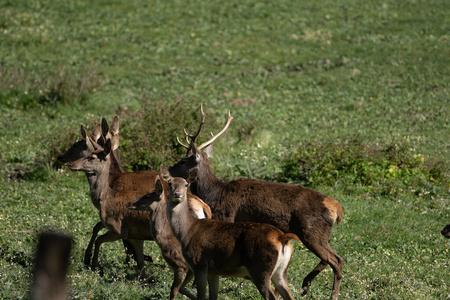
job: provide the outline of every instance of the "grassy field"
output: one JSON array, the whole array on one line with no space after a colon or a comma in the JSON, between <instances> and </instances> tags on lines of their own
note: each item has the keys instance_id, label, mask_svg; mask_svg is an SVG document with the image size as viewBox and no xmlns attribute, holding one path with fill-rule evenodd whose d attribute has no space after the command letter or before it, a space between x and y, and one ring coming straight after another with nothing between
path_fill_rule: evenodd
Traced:
<instances>
[{"instance_id":1,"label":"grassy field","mask_svg":"<svg viewBox=\"0 0 450 300\"><path fill-rule=\"evenodd\" d=\"M34 249L39 231L57 229L74 237L70 271L70 295L72 299L163 299L168 297L172 276L161 257L156 244L147 242L145 251L155 259L148 267L149 278L140 282L135 263L124 264L125 255L120 242L102 245L100 262L106 272L103 277L83 266L83 253L98 216L90 201L85 175L70 171L56 162L56 156L78 139L80 123L91 129L104 115L110 121L115 114L120 117L121 159L128 170L157 170L160 163L169 167L184 155L174 138L183 134L183 128L193 129L198 120L199 105L203 103L207 117L204 132L220 130L229 109L234 119L228 132L215 142L211 163L218 177L224 180L240 177L265 179L304 184L337 199L344 209L344 221L334 229L330 244L345 260L341 299L450 299L450 242L439 234L450 218L450 2L441 0L379 1L233 1L33 1L0 1L0 199L0 299L27 299L33 265ZM303 279L319 261L302 244L296 243L289 275L289 286L295 298L299 298ZM260 299L253 285L240 279L221 279L220 299ZM333 277L328 267L313 283L306 299L323 299L330 296Z\"/></svg>"}]
</instances>

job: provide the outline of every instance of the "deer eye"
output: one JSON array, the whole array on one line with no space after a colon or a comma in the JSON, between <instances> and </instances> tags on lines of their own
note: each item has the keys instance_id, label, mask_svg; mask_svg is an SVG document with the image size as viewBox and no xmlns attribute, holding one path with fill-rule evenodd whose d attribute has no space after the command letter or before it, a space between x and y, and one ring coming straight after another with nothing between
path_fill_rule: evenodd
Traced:
<instances>
[{"instance_id":1,"label":"deer eye","mask_svg":"<svg viewBox=\"0 0 450 300\"><path fill-rule=\"evenodd\" d=\"M189 183L187 183L186 182L185 187L188 187L189 185Z\"/></svg>"}]
</instances>

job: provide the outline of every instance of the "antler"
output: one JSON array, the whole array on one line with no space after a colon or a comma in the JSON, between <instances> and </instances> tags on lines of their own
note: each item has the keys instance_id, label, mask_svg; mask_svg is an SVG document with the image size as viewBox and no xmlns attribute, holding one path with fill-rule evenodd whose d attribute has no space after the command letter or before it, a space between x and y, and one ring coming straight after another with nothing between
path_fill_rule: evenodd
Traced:
<instances>
[{"instance_id":1,"label":"antler","mask_svg":"<svg viewBox=\"0 0 450 300\"><path fill-rule=\"evenodd\" d=\"M178 137L176 138L179 144L190 151L191 147L190 145L194 143L200 132L205 120L205 113L204 115L202 104L201 106L201 122L197 131L195 134L191 135L187 133L186 129L184 129L185 134L187 135L186 140L188 144L188 145L183 144L179 139ZM231 115L230 111L228 111L228 118L227 122L222 130L216 135L212 134L211 132L212 137L211 139L204 143L200 145L197 149L200 150L206 147L212 143L226 131L230 124L233 118ZM188 137L192 140L189 143Z\"/></svg>"},{"instance_id":2,"label":"antler","mask_svg":"<svg viewBox=\"0 0 450 300\"><path fill-rule=\"evenodd\" d=\"M196 133L192 135L190 135L184 128L184 134L185 132L186 136L190 138L192 142L195 142L195 140L198 136L205 121L205 115L203 111L203 107L201 103L201 119L199 127Z\"/></svg>"},{"instance_id":3,"label":"antler","mask_svg":"<svg viewBox=\"0 0 450 300\"><path fill-rule=\"evenodd\" d=\"M178 137L176 137L177 140L180 145L187 149L191 148L190 147L184 144L180 141Z\"/></svg>"},{"instance_id":4,"label":"antler","mask_svg":"<svg viewBox=\"0 0 450 300\"><path fill-rule=\"evenodd\" d=\"M233 118L231 115L230 111L228 111L228 118L227 122L224 127L218 134L214 135L212 133L212 138L208 141L200 145L197 149L200 150L206 147L212 143L226 131L230 124Z\"/></svg>"},{"instance_id":5,"label":"antler","mask_svg":"<svg viewBox=\"0 0 450 300\"><path fill-rule=\"evenodd\" d=\"M201 119L200 124L196 133L192 135L187 132L185 128L184 131L184 132L187 137L186 136L186 140L189 146L190 143L188 139L188 136L191 140L191 142L195 142L195 140L198 136L205 121L205 114L203 111L203 107L201 103ZM180 141L178 137L177 136L177 140L180 145L187 149L191 149L189 148L191 147L184 144Z\"/></svg>"}]
</instances>

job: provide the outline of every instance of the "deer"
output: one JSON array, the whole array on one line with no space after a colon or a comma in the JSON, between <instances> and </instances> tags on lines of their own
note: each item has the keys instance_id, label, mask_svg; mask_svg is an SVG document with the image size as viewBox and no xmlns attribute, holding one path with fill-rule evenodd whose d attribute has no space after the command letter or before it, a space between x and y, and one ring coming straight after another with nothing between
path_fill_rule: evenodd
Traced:
<instances>
[{"instance_id":1,"label":"deer","mask_svg":"<svg viewBox=\"0 0 450 300\"><path fill-rule=\"evenodd\" d=\"M132 200L143 195L143 192L130 189L120 190L116 190L110 187L109 180L109 171L111 167L111 153L117 144L117 139L112 138L107 140L102 147L89 138L86 138L87 143L90 143L94 150L88 155L70 163L67 167L72 171L81 171L85 173L89 182L91 199L94 205L98 210L101 221L109 231L95 239L95 243L94 254L92 260L92 269L99 269L102 275L102 269L98 263L99 249L102 243L115 241L121 239L129 240L133 244L136 254L135 258L139 266L141 276L145 274L144 269L143 244L144 240L154 240L152 236L148 212L140 212L128 210L125 205Z\"/></svg>"},{"instance_id":2,"label":"deer","mask_svg":"<svg viewBox=\"0 0 450 300\"><path fill-rule=\"evenodd\" d=\"M293 249L290 239L300 240L295 234L285 233L273 226L268 224L246 222L238 223L209 219L199 219L193 212L191 203L200 198L189 192L189 185L196 180L198 169L191 170L186 179L179 177L172 177L167 169L161 166L160 174L163 181L167 182L169 189L167 207L170 226L181 247L183 256L189 267L193 271L197 285L197 300L205 299L207 282L209 286L209 299L218 299L219 276L234 277L245 277L251 280L265 299L278 299L277 291L284 300L294 299L290 293L287 284L287 270L291 260ZM275 287L275 292L271 284L271 280Z\"/></svg>"},{"instance_id":3,"label":"deer","mask_svg":"<svg viewBox=\"0 0 450 300\"><path fill-rule=\"evenodd\" d=\"M89 137L86 130L81 124L81 139L73 144L70 148L56 158L62 163L70 163L88 155L95 150L94 145L89 140L100 143L108 138L115 138L117 147L113 152L109 180L110 186L116 190L132 189L133 190L141 191L142 195L153 191L154 187L152 184L158 172L141 171L139 172L129 172L124 169L120 163L118 150L119 138L119 118L115 116L110 128L105 118L102 118L102 122L95 125ZM84 260L85 265L89 265L91 261L93 247L98 234L106 226L100 221L94 226L90 241L85 251ZM136 245L137 241L130 241L124 238L122 241L126 250L127 256L126 264L128 262L128 258L130 254L137 260L137 256L142 255L138 252L142 250L144 245ZM152 261L151 256L143 256L145 260ZM98 203L93 201L94 206L99 209Z\"/></svg>"},{"instance_id":4,"label":"deer","mask_svg":"<svg viewBox=\"0 0 450 300\"><path fill-rule=\"evenodd\" d=\"M181 177L186 178L192 169L198 169L197 180L191 184L191 191L211 207L214 219L233 222L250 222L269 223L282 231L296 234L307 248L320 259L319 263L304 279L302 286L302 296L306 295L313 279L330 264L334 274L334 281L331 295L331 299L337 299L342 278L343 260L329 245L329 241L334 224L339 224L343 217L343 211L339 202L332 198L312 189L298 185L252 179L240 179L224 182L218 179L214 173L210 164L209 159L212 154L212 143L226 131L233 119L229 111L226 124L222 130L207 141L196 147L195 140L198 136L205 120L205 115L201 105L201 121L196 133L190 134L184 130L189 145L182 143L177 136L177 140L187 151L185 156L168 170L173 177Z\"/></svg>"},{"instance_id":5,"label":"deer","mask_svg":"<svg viewBox=\"0 0 450 300\"><path fill-rule=\"evenodd\" d=\"M151 211L151 223L152 233L155 240L161 251L162 256L174 273L174 279L171 287L170 300L174 300L178 292L186 296L191 299L198 299L185 288L186 284L192 279L193 275L183 258L181 246L171 230L167 212L167 196L168 187L166 183L164 189L162 183L158 175L155 182L155 192L147 194L131 202L127 203L126 208L134 210ZM196 198L191 202L192 212L198 219L211 218L212 214L210 208L200 199Z\"/></svg>"}]
</instances>

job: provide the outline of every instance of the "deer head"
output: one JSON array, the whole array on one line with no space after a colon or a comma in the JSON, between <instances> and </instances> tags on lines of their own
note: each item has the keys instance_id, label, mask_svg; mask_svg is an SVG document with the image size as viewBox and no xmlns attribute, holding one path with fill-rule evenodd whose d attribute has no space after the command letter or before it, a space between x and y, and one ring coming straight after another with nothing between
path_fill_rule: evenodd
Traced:
<instances>
[{"instance_id":1,"label":"deer head","mask_svg":"<svg viewBox=\"0 0 450 300\"><path fill-rule=\"evenodd\" d=\"M65 163L74 161L86 156L93 151L96 150L93 145L89 140L93 141L97 141L102 135L101 129L101 125L97 124L94 128L91 136L88 135L86 130L82 124L80 130L82 138L71 146L67 151L57 157L58 161Z\"/></svg>"},{"instance_id":2,"label":"deer head","mask_svg":"<svg viewBox=\"0 0 450 300\"><path fill-rule=\"evenodd\" d=\"M126 204L127 209L142 211L155 211L156 207L156 206L162 198L164 190L163 189L160 177L158 175L155 180L155 190L153 193L149 193L143 196L138 198L133 201Z\"/></svg>"},{"instance_id":3,"label":"deer head","mask_svg":"<svg viewBox=\"0 0 450 300\"><path fill-rule=\"evenodd\" d=\"M169 200L172 202L179 203L186 201L187 195L188 190L189 192L189 185L196 180L197 176L197 169L193 169L188 173L187 180L180 177L172 177L168 170L162 166L160 168L160 172L162 179L168 183L169 189Z\"/></svg>"},{"instance_id":4,"label":"deer head","mask_svg":"<svg viewBox=\"0 0 450 300\"><path fill-rule=\"evenodd\" d=\"M108 139L105 143L104 148L103 148L89 138L86 139L88 145L94 149L90 154L73 162L68 165L68 168L73 171L82 171L88 174L97 174L105 171L105 167L109 169L109 161L109 155L111 151L111 139Z\"/></svg>"},{"instance_id":5,"label":"deer head","mask_svg":"<svg viewBox=\"0 0 450 300\"><path fill-rule=\"evenodd\" d=\"M189 146L181 142L177 136L177 140L186 150L187 148L186 157L182 158L179 162L170 168L170 174L175 177L180 177L187 178L188 174L190 174L192 170L197 169L203 164L205 163L209 165L208 159L212 154L212 143L226 131L230 124L233 118L229 111L227 121L223 129L219 133L215 135L211 133L212 137L207 141L198 146L195 145L195 141L199 134L206 118L201 105L201 120L200 124L196 133L192 135L188 134L186 130L184 130L186 136L186 140L189 142ZM204 149L203 153L200 151Z\"/></svg>"}]
</instances>

